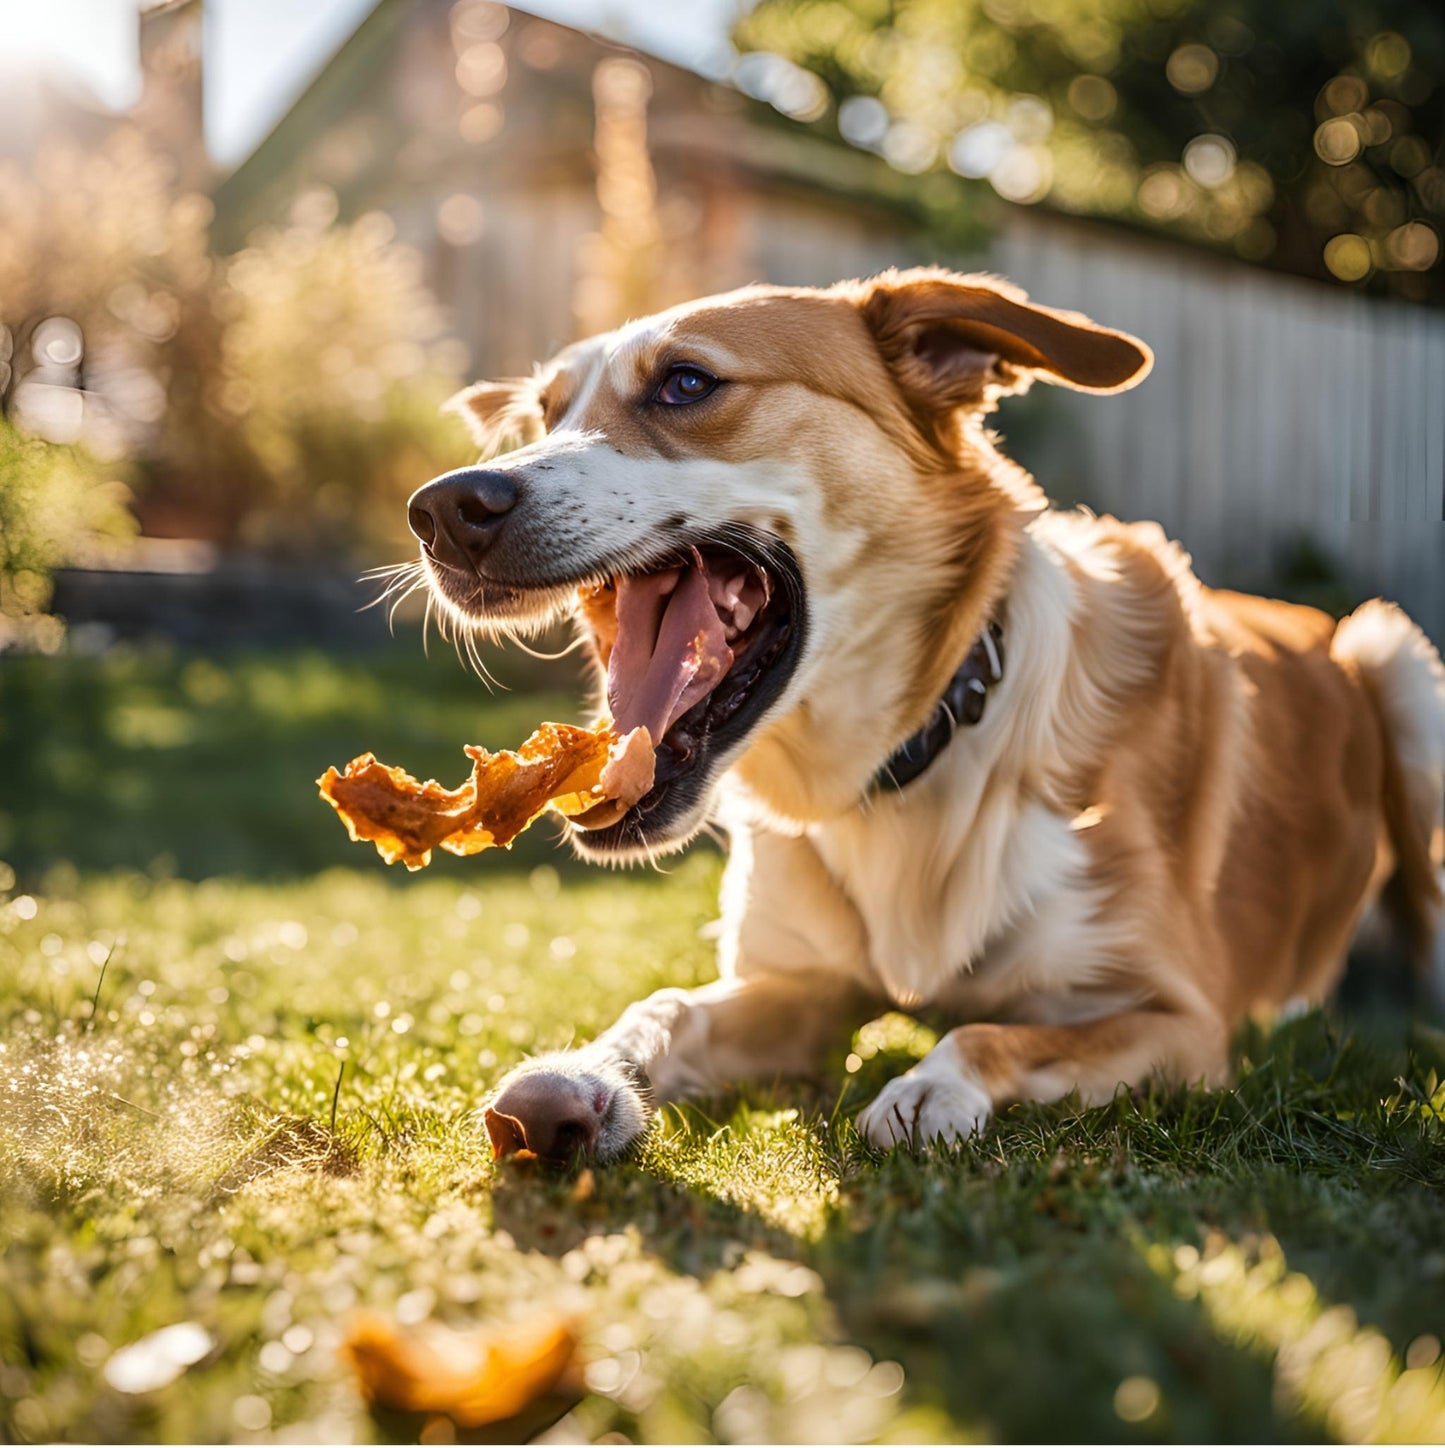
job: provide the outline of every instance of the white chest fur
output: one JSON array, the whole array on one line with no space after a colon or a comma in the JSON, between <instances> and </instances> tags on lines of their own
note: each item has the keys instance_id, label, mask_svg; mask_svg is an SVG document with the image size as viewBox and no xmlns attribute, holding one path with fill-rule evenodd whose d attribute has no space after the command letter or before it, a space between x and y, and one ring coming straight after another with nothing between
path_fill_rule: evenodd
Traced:
<instances>
[{"instance_id":1,"label":"white chest fur","mask_svg":"<svg viewBox=\"0 0 1445 1448\"><path fill-rule=\"evenodd\" d=\"M930 769L902 792L878 791L855 812L809 827L806 837L855 913L866 941L866 971L900 1006L935 1003L983 1013L1026 1013L1045 1020L1088 1016L1119 949L1118 928L1102 918L1084 835L1069 818L1048 808L1025 781L1059 749L1053 722L1069 659L1071 622L1078 604L1073 587L1049 547L1031 539L1023 551L1010 594L1007 627L1009 671L978 725L963 729Z\"/></svg>"},{"instance_id":2,"label":"white chest fur","mask_svg":"<svg viewBox=\"0 0 1445 1448\"><path fill-rule=\"evenodd\" d=\"M1092 985L1108 954L1082 840L1064 819L1011 790L968 788L965 740L960 740L936 766L904 794L881 797L867 814L809 831L814 848L860 917L867 941L869 971L898 1005L952 1002L994 1012L1024 994L1068 994Z\"/></svg>"}]
</instances>

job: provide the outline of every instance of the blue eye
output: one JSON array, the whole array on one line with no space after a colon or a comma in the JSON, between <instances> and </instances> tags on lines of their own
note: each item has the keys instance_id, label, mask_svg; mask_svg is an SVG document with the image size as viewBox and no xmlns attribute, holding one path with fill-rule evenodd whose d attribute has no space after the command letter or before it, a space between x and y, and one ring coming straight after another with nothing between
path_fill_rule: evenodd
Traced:
<instances>
[{"instance_id":1,"label":"blue eye","mask_svg":"<svg viewBox=\"0 0 1445 1448\"><path fill-rule=\"evenodd\" d=\"M695 366L679 365L672 368L663 380L655 395L655 401L670 406L684 405L698 401L712 393L719 384L719 379Z\"/></svg>"}]
</instances>

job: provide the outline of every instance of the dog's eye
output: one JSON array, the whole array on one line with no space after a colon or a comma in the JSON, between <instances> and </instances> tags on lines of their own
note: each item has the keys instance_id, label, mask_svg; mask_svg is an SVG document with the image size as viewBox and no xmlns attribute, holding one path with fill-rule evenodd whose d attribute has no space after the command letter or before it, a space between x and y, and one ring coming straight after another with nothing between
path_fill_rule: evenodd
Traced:
<instances>
[{"instance_id":1,"label":"dog's eye","mask_svg":"<svg viewBox=\"0 0 1445 1448\"><path fill-rule=\"evenodd\" d=\"M697 367L684 364L673 367L664 378L655 395L655 401L670 406L684 405L698 401L712 393L719 384L719 379Z\"/></svg>"}]
</instances>

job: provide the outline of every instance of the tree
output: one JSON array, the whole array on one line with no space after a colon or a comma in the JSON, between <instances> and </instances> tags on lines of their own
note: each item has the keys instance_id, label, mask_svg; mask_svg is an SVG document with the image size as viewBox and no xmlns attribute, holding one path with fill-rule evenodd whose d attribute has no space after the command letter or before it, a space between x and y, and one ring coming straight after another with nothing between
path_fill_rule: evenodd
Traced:
<instances>
[{"instance_id":1,"label":"tree","mask_svg":"<svg viewBox=\"0 0 1445 1448\"><path fill-rule=\"evenodd\" d=\"M0 418L43 443L77 445L128 472L143 519L160 530L336 557L352 547L396 540L400 498L453 454L462 436L437 408L459 384L465 352L446 337L445 317L421 279L419 259L396 241L388 218L375 214L339 227L333 197L322 189L301 196L287 225L257 233L237 256L214 256L209 243L210 200L176 188L174 164L131 128L120 128L93 151L51 142L30 166L0 164ZM1 469L0 484L18 514L18 485Z\"/></svg>"},{"instance_id":2,"label":"tree","mask_svg":"<svg viewBox=\"0 0 1445 1448\"><path fill-rule=\"evenodd\" d=\"M51 652L59 645L64 629L47 612L51 595L50 576L57 564L87 561L124 543L135 532L125 485L80 448L47 444L0 421L0 651L17 646Z\"/></svg>"},{"instance_id":3,"label":"tree","mask_svg":"<svg viewBox=\"0 0 1445 1448\"><path fill-rule=\"evenodd\" d=\"M836 104L835 121L844 139L879 151L899 168L920 173L947 165L1013 201L1117 219L1178 235L1278 268L1423 300L1445 302L1445 271L1439 265L1445 193L1445 9L1404 0L1225 0L851 0L762 0L739 24L735 40L745 50L771 53L822 78Z\"/></svg>"},{"instance_id":4,"label":"tree","mask_svg":"<svg viewBox=\"0 0 1445 1448\"><path fill-rule=\"evenodd\" d=\"M466 350L446 336L446 316L422 280L420 258L395 240L394 224L381 212L338 226L334 195L322 187L298 197L287 225L258 230L241 252L220 262L210 307L217 326L215 358L198 373L200 385L177 412L171 477L163 484L181 505L210 495L234 517L233 538L274 550L335 555L351 547L396 542L404 531L404 498L424 479L452 463L464 436L459 424L442 416L439 404L459 388ZM226 453L220 490L203 454L218 442Z\"/></svg>"}]
</instances>

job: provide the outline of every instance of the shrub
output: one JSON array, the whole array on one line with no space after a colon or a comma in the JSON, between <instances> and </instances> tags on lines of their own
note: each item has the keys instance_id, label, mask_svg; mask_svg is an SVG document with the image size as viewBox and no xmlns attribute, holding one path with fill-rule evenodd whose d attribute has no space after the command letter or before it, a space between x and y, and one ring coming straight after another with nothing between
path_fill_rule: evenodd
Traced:
<instances>
[{"instance_id":1,"label":"shrub","mask_svg":"<svg viewBox=\"0 0 1445 1448\"><path fill-rule=\"evenodd\" d=\"M89 562L132 536L135 526L125 486L78 446L57 446L27 436L0 420L0 650L19 645L53 651L62 637L61 625L47 611L51 595L51 572L60 564Z\"/></svg>"}]
</instances>

